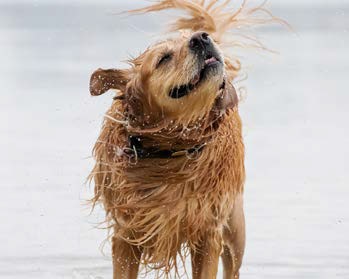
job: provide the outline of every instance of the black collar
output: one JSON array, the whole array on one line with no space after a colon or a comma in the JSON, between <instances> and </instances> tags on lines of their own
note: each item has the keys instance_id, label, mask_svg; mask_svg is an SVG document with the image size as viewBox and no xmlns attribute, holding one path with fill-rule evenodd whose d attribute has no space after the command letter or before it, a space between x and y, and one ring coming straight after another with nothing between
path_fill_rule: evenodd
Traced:
<instances>
[{"instance_id":1,"label":"black collar","mask_svg":"<svg viewBox=\"0 0 349 279\"><path fill-rule=\"evenodd\" d=\"M159 158L166 159L184 156L186 155L189 156L201 153L201 152L204 148L206 144L200 144L188 149L176 150L160 150L156 148L144 148L142 145L142 141L140 137L134 136L129 136L129 141L130 147L128 152L125 152L129 155L133 155L140 159L153 158Z\"/></svg>"}]
</instances>

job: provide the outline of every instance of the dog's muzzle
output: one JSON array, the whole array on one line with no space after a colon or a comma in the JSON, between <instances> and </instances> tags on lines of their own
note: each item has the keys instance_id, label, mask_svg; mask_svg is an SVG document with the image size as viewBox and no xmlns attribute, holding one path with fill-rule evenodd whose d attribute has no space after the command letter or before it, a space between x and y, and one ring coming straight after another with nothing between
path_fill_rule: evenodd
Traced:
<instances>
[{"instance_id":1,"label":"dog's muzzle","mask_svg":"<svg viewBox=\"0 0 349 279\"><path fill-rule=\"evenodd\" d=\"M201 64L201 67L211 66L215 65L222 64L222 60L211 39L207 33L205 32L195 32L191 37L189 41L189 47L192 52L196 55L199 60L199 64Z\"/></svg>"},{"instance_id":2,"label":"dog's muzzle","mask_svg":"<svg viewBox=\"0 0 349 279\"><path fill-rule=\"evenodd\" d=\"M191 80L188 84L184 84L175 87L170 90L169 96L176 99L181 98L187 95L192 91L203 81L208 77L222 72L223 64L223 60L209 36L206 32L195 32L191 37L188 44L189 49L192 51L197 61L197 69Z\"/></svg>"}]
</instances>

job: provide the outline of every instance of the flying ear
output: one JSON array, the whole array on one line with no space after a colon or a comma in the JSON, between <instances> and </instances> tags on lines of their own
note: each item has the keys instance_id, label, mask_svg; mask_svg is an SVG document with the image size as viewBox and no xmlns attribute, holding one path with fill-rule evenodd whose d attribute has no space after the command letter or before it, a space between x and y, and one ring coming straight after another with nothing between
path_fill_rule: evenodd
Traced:
<instances>
[{"instance_id":1,"label":"flying ear","mask_svg":"<svg viewBox=\"0 0 349 279\"><path fill-rule=\"evenodd\" d=\"M223 90L222 94L217 100L216 105L217 109L221 111L225 111L229 109L232 109L238 105L238 97L236 91L234 87L231 83L227 83L224 90Z\"/></svg>"},{"instance_id":2,"label":"flying ear","mask_svg":"<svg viewBox=\"0 0 349 279\"><path fill-rule=\"evenodd\" d=\"M124 91L129 80L127 76L127 70L107 69L98 69L91 75L90 82L90 94L93 96L97 96L102 94L106 92L110 89L117 89L121 91Z\"/></svg>"}]
</instances>

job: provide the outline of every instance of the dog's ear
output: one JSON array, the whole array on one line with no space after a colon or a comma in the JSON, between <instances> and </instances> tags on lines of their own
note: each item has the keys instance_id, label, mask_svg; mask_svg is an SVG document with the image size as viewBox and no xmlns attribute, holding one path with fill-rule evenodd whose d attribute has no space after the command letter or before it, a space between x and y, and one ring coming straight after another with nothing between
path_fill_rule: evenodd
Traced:
<instances>
[{"instance_id":1,"label":"dog's ear","mask_svg":"<svg viewBox=\"0 0 349 279\"><path fill-rule=\"evenodd\" d=\"M238 97L236 91L234 87L231 83L227 83L224 90L223 91L221 96L217 99L216 104L216 108L220 111L225 111L229 109L232 109L238 105Z\"/></svg>"},{"instance_id":2,"label":"dog's ear","mask_svg":"<svg viewBox=\"0 0 349 279\"><path fill-rule=\"evenodd\" d=\"M129 80L128 74L128 70L108 69L98 69L91 75L90 82L90 94L93 96L97 96L102 94L106 92L110 89L117 89L121 91L124 91Z\"/></svg>"}]
</instances>

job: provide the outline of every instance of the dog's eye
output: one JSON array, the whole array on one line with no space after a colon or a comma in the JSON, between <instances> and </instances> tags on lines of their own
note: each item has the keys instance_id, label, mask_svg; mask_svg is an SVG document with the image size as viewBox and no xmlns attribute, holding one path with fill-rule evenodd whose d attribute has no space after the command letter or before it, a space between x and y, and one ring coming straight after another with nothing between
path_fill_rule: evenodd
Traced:
<instances>
[{"instance_id":1,"label":"dog's eye","mask_svg":"<svg viewBox=\"0 0 349 279\"><path fill-rule=\"evenodd\" d=\"M158 67L163 64L169 61L170 59L171 61L172 55L173 57L172 53L167 53L163 55L159 60L156 67Z\"/></svg>"}]
</instances>

